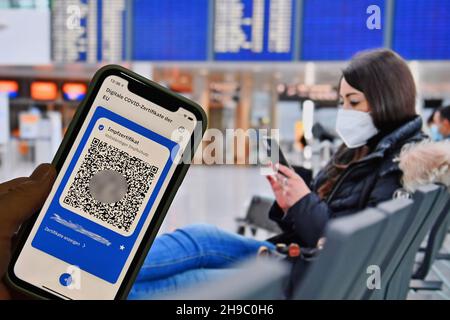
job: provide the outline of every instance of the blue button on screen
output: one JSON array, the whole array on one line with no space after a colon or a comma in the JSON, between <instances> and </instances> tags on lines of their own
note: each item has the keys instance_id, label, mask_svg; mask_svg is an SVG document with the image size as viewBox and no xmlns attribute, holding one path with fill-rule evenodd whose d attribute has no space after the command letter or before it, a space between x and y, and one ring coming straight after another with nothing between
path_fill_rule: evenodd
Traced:
<instances>
[{"instance_id":1,"label":"blue button on screen","mask_svg":"<svg viewBox=\"0 0 450 320\"><path fill-rule=\"evenodd\" d=\"M64 273L60 276L59 281L62 286L69 286L72 282L72 276L68 273Z\"/></svg>"}]
</instances>

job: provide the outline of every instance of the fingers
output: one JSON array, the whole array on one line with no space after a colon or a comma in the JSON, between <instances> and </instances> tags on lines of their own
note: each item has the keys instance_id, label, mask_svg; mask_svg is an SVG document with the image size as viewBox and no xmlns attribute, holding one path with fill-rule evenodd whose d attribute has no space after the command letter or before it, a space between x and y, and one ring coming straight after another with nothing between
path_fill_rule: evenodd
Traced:
<instances>
[{"instance_id":1,"label":"fingers","mask_svg":"<svg viewBox=\"0 0 450 320\"><path fill-rule=\"evenodd\" d=\"M0 300L10 300L11 298L11 296L8 289L7 288L1 281L0 283Z\"/></svg>"},{"instance_id":2,"label":"fingers","mask_svg":"<svg viewBox=\"0 0 450 320\"><path fill-rule=\"evenodd\" d=\"M286 185L289 180L289 178L284 175L280 173L277 173L276 176L277 182L278 180L280 184L285 185Z\"/></svg>"},{"instance_id":3,"label":"fingers","mask_svg":"<svg viewBox=\"0 0 450 320\"><path fill-rule=\"evenodd\" d=\"M54 179L56 176L56 171L54 167L50 164L46 163L44 164L40 164L33 172L29 177L33 180L41 180L46 179L50 177Z\"/></svg>"},{"instance_id":4,"label":"fingers","mask_svg":"<svg viewBox=\"0 0 450 320\"><path fill-rule=\"evenodd\" d=\"M281 164L278 164L278 170L282 173L289 178L293 178L298 177L298 174L296 172L289 168Z\"/></svg>"},{"instance_id":5,"label":"fingers","mask_svg":"<svg viewBox=\"0 0 450 320\"><path fill-rule=\"evenodd\" d=\"M271 176L267 176L267 178L274 192L276 192L282 189L282 187L275 177Z\"/></svg>"},{"instance_id":6,"label":"fingers","mask_svg":"<svg viewBox=\"0 0 450 320\"><path fill-rule=\"evenodd\" d=\"M0 184L0 196L5 193L14 188L19 184L20 184L30 179L27 177L20 177Z\"/></svg>"},{"instance_id":7,"label":"fingers","mask_svg":"<svg viewBox=\"0 0 450 320\"><path fill-rule=\"evenodd\" d=\"M0 226L0 236L12 236L21 224L34 213L40 209L50 191L56 176L56 171L50 164L43 164L38 167L29 178L23 179L14 183L9 183L8 191L0 195L0 216L2 223Z\"/></svg>"}]
</instances>

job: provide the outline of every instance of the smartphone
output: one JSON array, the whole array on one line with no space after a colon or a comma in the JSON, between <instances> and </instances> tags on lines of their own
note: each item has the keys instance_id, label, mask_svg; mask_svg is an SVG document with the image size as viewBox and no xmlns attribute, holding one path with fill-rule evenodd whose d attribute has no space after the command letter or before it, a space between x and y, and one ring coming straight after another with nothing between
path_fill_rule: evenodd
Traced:
<instances>
[{"instance_id":1,"label":"smartphone","mask_svg":"<svg viewBox=\"0 0 450 320\"><path fill-rule=\"evenodd\" d=\"M87 95L76 112L53 162L58 172L56 181L41 210L21 230L18 244L11 261L7 276L10 283L18 289L41 298L86 299L121 299L126 298L137 274L174 196L186 173L194 153L206 129L206 115L199 105L175 93L120 66L110 65L99 70L91 82Z\"/></svg>"},{"instance_id":2,"label":"smartphone","mask_svg":"<svg viewBox=\"0 0 450 320\"><path fill-rule=\"evenodd\" d=\"M281 150L280 146L275 138L271 137L264 137L263 140L264 146L266 149L266 155L269 160L274 164L277 162L278 163L283 164L282 165L292 169L292 167L286 159L286 158Z\"/></svg>"}]
</instances>

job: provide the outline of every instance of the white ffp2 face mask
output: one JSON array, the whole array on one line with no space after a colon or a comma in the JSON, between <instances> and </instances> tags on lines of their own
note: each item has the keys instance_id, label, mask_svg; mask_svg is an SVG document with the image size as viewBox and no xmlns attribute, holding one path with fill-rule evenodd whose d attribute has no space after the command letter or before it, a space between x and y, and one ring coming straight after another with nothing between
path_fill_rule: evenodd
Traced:
<instances>
[{"instance_id":1,"label":"white ffp2 face mask","mask_svg":"<svg viewBox=\"0 0 450 320\"><path fill-rule=\"evenodd\" d=\"M372 118L369 113L354 110L350 109L339 109L338 111L336 123L336 131L340 137L348 148L356 148L365 145L369 139L376 135L378 131L373 122Z\"/></svg>"}]
</instances>

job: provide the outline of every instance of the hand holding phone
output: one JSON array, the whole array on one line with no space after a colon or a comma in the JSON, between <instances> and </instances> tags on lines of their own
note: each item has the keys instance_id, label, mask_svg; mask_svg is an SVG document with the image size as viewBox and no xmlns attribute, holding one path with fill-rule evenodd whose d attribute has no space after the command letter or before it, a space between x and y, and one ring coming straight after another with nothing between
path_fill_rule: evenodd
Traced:
<instances>
[{"instance_id":1,"label":"hand holding phone","mask_svg":"<svg viewBox=\"0 0 450 320\"><path fill-rule=\"evenodd\" d=\"M265 175L274 175L279 172L277 165L280 164L292 169L292 167L287 160L280 147L276 139L272 137L267 137L262 138L262 144L265 151L265 156L271 165L265 169Z\"/></svg>"},{"instance_id":2,"label":"hand holding phone","mask_svg":"<svg viewBox=\"0 0 450 320\"><path fill-rule=\"evenodd\" d=\"M276 175L267 177L270 184L274 193L276 200L281 209L286 213L288 209L292 207L296 203L311 192L311 191L307 185L304 181L293 169L280 164L278 170L280 171Z\"/></svg>"},{"instance_id":3,"label":"hand holding phone","mask_svg":"<svg viewBox=\"0 0 450 320\"><path fill-rule=\"evenodd\" d=\"M14 179L0 184L0 285L0 300L10 299L16 296L7 286L3 281L11 255L11 251L14 245L14 236L20 225L24 222L41 207L52 187L56 174L55 169L50 164L42 164L36 168L30 177L23 177Z\"/></svg>"},{"instance_id":4,"label":"hand holding phone","mask_svg":"<svg viewBox=\"0 0 450 320\"><path fill-rule=\"evenodd\" d=\"M194 153L206 128L206 116L200 106L120 66L107 66L98 71L91 83L88 94L75 115L53 162L58 174L49 196L30 222L23 228L7 274L9 282L17 288L38 297L72 299L102 299L125 298L161 224L172 200L186 173ZM184 139L180 139L181 127Z\"/></svg>"}]
</instances>

